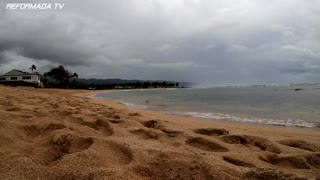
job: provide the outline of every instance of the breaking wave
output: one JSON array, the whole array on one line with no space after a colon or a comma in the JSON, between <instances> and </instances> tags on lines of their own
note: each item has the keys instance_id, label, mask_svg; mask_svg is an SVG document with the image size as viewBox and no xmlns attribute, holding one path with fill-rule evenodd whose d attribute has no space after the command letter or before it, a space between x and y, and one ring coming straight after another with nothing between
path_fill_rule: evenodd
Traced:
<instances>
[{"instance_id":1,"label":"breaking wave","mask_svg":"<svg viewBox=\"0 0 320 180\"><path fill-rule=\"evenodd\" d=\"M252 123L256 123L263 124L280 126L291 127L302 127L313 128L317 126L313 123L304 121L305 120L296 119L296 120L288 118L287 120L279 119L269 119L249 117L244 117L231 115L219 113L211 113L191 112L168 112L171 114L181 115L185 116L189 116L199 118L209 119L216 120L228 120L238 122Z\"/></svg>"}]
</instances>

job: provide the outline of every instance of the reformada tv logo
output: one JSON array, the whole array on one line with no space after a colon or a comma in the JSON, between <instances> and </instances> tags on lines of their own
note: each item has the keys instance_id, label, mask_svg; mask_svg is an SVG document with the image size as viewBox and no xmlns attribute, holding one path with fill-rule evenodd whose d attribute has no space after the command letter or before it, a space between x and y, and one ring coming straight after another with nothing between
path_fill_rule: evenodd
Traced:
<instances>
[{"instance_id":1,"label":"reformada tv logo","mask_svg":"<svg viewBox=\"0 0 320 180\"><path fill-rule=\"evenodd\" d=\"M65 3L7 3L6 8L6 10L61 10L65 7Z\"/></svg>"}]
</instances>

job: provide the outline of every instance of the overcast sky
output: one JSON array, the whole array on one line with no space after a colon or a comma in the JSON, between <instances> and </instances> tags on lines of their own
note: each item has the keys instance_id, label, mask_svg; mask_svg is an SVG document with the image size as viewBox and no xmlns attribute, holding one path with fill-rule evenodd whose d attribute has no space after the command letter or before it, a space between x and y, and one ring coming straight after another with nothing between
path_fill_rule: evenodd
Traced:
<instances>
[{"instance_id":1,"label":"overcast sky","mask_svg":"<svg viewBox=\"0 0 320 180\"><path fill-rule=\"evenodd\" d=\"M60 0L28 1L0 0L0 65L0 75L14 68L26 71L33 64L37 65L37 71L44 72L57 65L64 65L68 70L78 73L81 78L115 78L157 80L169 80L195 82L201 86L247 84L268 84L314 82L320 82L320 0L174 0ZM7 2L29 2L66 3L63 10L5 10Z\"/></svg>"}]
</instances>

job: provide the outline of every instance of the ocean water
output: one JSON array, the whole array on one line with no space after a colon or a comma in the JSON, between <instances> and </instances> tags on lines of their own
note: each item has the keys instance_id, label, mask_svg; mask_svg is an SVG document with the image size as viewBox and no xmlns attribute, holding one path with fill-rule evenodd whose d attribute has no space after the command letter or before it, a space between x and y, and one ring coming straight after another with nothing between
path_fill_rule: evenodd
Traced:
<instances>
[{"instance_id":1,"label":"ocean water","mask_svg":"<svg viewBox=\"0 0 320 180\"><path fill-rule=\"evenodd\" d=\"M110 99L124 104L130 106L158 111L173 114L189 116L217 120L244 122L284 126L304 127L309 128L319 127L320 123L320 85L296 85L294 86L259 86L237 87L194 88L178 89L141 90L115 91L95 95L94 97Z\"/></svg>"}]
</instances>

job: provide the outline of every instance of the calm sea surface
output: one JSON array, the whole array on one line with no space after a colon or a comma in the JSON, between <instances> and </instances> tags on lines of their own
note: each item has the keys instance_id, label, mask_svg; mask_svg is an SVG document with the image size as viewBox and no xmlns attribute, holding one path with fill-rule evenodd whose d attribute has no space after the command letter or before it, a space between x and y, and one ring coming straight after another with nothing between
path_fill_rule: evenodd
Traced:
<instances>
[{"instance_id":1,"label":"calm sea surface","mask_svg":"<svg viewBox=\"0 0 320 180\"><path fill-rule=\"evenodd\" d=\"M114 91L95 95L95 97L110 99L127 105L173 114L184 115L209 119L216 120L220 120L246 122L286 126L309 127L319 127L320 123L320 85L297 85L293 86L273 86L227 87L205 88L172 89L146 90Z\"/></svg>"}]
</instances>

